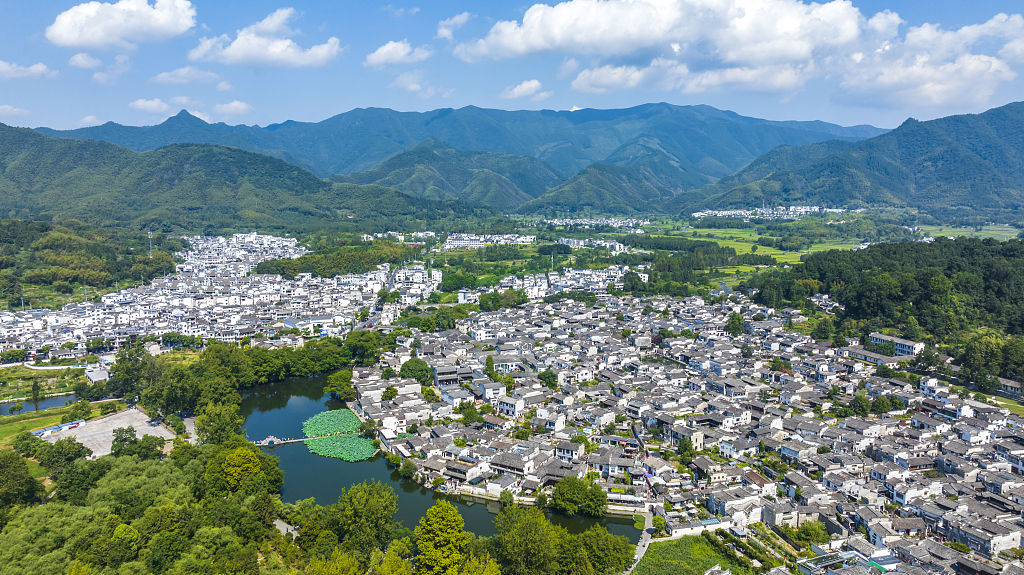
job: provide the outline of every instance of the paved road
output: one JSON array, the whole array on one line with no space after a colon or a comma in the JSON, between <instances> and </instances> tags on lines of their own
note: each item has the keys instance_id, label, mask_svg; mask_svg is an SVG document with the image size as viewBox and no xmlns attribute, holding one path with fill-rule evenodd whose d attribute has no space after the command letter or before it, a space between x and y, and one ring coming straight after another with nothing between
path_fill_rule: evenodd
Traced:
<instances>
[{"instance_id":1,"label":"paved road","mask_svg":"<svg viewBox=\"0 0 1024 575\"><path fill-rule=\"evenodd\" d=\"M653 531L653 514L646 512L644 513L645 521L645 527L641 539L637 544L636 551L635 562L625 572L626 575L630 574L643 557L648 549L652 539L651 535Z\"/></svg>"}]
</instances>

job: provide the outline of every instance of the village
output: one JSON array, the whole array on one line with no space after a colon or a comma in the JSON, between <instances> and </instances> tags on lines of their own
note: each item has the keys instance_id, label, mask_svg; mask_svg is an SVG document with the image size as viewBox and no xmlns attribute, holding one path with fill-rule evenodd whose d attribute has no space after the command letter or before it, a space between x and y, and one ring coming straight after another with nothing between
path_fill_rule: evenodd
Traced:
<instances>
[{"instance_id":1,"label":"village","mask_svg":"<svg viewBox=\"0 0 1024 575\"><path fill-rule=\"evenodd\" d=\"M920 575L972 564L978 573L995 573L987 562L1020 548L1024 498L1024 419L999 406L958 395L940 378L925 374L917 384L889 376L926 350L925 344L872 332L867 342L823 343L790 328L805 319L797 309L772 309L752 303L749 294L718 288L705 296L635 298L608 294L630 272L646 281L643 270L616 265L604 270L572 270L504 279L494 290L522 289L531 301L517 308L472 313L444 332L408 331L376 366L355 369L352 382L357 397L348 405L362 420L375 420L381 450L415 464L418 479L436 488L497 499L506 490L528 504L566 477L593 479L607 495L610 513L654 515L669 538L723 529L745 538L755 525L781 531L818 521L829 535L800 566L806 574L866 575L871 567ZM267 259L299 257L305 250L289 239L237 234L232 238L194 238L175 275L105 296L100 303L72 304L59 311L0 312L2 350L51 348L50 357L82 357L90 340L107 339L113 349L139 339L168 333L269 347L300 346L311 337L345 334L354 329L398 330L403 311L426 300L440 285L443 271L418 263L332 278L251 274L256 264ZM431 381L401 377L402 367L414 360L426 363ZM837 417L831 408L856 404L859 397L873 409ZM548 303L545 296L590 291L596 304L565 298ZM1004 379L1002 393L1019 398L1020 385ZM459 302L478 301L482 290L462 290ZM394 303L379 303L381 289L401 294ZM814 301L825 311L838 304L818 295Z\"/></svg>"}]
</instances>

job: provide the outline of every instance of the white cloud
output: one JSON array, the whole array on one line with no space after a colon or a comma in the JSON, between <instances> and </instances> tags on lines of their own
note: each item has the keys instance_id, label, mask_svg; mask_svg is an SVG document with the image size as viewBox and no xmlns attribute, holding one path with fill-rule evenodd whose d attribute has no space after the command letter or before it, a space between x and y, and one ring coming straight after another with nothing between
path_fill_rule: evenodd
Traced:
<instances>
[{"instance_id":1,"label":"white cloud","mask_svg":"<svg viewBox=\"0 0 1024 575\"><path fill-rule=\"evenodd\" d=\"M25 109L18 108L5 104L0 106L0 116L18 116L29 115L32 113Z\"/></svg>"},{"instance_id":2,"label":"white cloud","mask_svg":"<svg viewBox=\"0 0 1024 575\"><path fill-rule=\"evenodd\" d=\"M102 72L97 72L93 74L92 79L99 84L110 85L114 83L120 76L131 69L131 65L130 56L121 54L115 57L115 62Z\"/></svg>"},{"instance_id":3,"label":"white cloud","mask_svg":"<svg viewBox=\"0 0 1024 575\"><path fill-rule=\"evenodd\" d=\"M393 64L397 64L414 63L422 61L428 58L432 55L432 48L426 45L413 49L407 39L399 42L394 41L390 41L367 56L363 66L380 67Z\"/></svg>"},{"instance_id":4,"label":"white cloud","mask_svg":"<svg viewBox=\"0 0 1024 575\"><path fill-rule=\"evenodd\" d=\"M189 0L156 0L152 6L147 0L121 0L113 4L95 1L79 4L61 13L46 30L46 38L58 46L95 48L99 49L114 46L123 48L134 47L137 42L164 40L183 34L195 25L196 11Z\"/></svg>"},{"instance_id":5,"label":"white cloud","mask_svg":"<svg viewBox=\"0 0 1024 575\"><path fill-rule=\"evenodd\" d=\"M557 74L558 79L567 77L573 73L579 68L579 64L577 60L570 57L565 60L559 67Z\"/></svg>"},{"instance_id":6,"label":"white cloud","mask_svg":"<svg viewBox=\"0 0 1024 575\"><path fill-rule=\"evenodd\" d=\"M545 92L540 92L531 97L531 101L537 101L537 102L545 100L552 96L555 93L552 91L543 91Z\"/></svg>"},{"instance_id":7,"label":"white cloud","mask_svg":"<svg viewBox=\"0 0 1024 575\"><path fill-rule=\"evenodd\" d=\"M537 93L542 87L541 82L535 79L524 81L517 85L507 87L499 96L499 98L506 99L513 99L527 96L531 96Z\"/></svg>"},{"instance_id":8,"label":"white cloud","mask_svg":"<svg viewBox=\"0 0 1024 575\"><path fill-rule=\"evenodd\" d=\"M423 71L414 71L401 74L389 85L391 87L412 92L420 92L423 88L421 84L423 76Z\"/></svg>"},{"instance_id":9,"label":"white cloud","mask_svg":"<svg viewBox=\"0 0 1024 575\"><path fill-rule=\"evenodd\" d=\"M326 42L304 50L289 37L300 33L288 27L288 22L298 14L294 8L282 8L269 15L262 21L237 31L236 38L232 41L228 34L212 38L202 37L198 46L189 52L188 58L193 61L214 61L226 64L242 64L287 67L320 67L325 65L341 53L342 49L338 38L332 37Z\"/></svg>"},{"instance_id":10,"label":"white cloud","mask_svg":"<svg viewBox=\"0 0 1024 575\"><path fill-rule=\"evenodd\" d=\"M474 17L467 11L439 22L437 32L436 39L442 39L453 40L453 35L454 31L460 28Z\"/></svg>"},{"instance_id":11,"label":"white cloud","mask_svg":"<svg viewBox=\"0 0 1024 575\"><path fill-rule=\"evenodd\" d=\"M0 79L30 78L49 77L53 77L56 72L52 72L46 65L39 63L26 67L20 66L16 64L0 60Z\"/></svg>"},{"instance_id":12,"label":"white cloud","mask_svg":"<svg viewBox=\"0 0 1024 575\"><path fill-rule=\"evenodd\" d=\"M212 118L208 115L204 113L193 110L187 110L190 114L202 120L207 123L212 123Z\"/></svg>"},{"instance_id":13,"label":"white cloud","mask_svg":"<svg viewBox=\"0 0 1024 575\"><path fill-rule=\"evenodd\" d=\"M1009 41L1000 51L999 55L1008 60L1020 62L1024 62L1024 37Z\"/></svg>"},{"instance_id":14,"label":"white cloud","mask_svg":"<svg viewBox=\"0 0 1024 575\"><path fill-rule=\"evenodd\" d=\"M947 31L934 23L902 28L907 24L897 13L886 10L867 17L849 0L819 3L806 0L567 0L554 5L536 4L526 10L521 21L497 21L482 39L457 44L453 54L468 62L550 53L566 55L558 73L561 78L575 72L579 55L590 55L594 64L578 73L571 86L577 90L593 92L638 88L672 90L693 93L724 89L795 93L812 80L830 80L837 91L834 100L877 106L938 106L958 102L984 103L995 90L1018 75L1011 65L1024 62L1024 18L1020 15L999 14L985 22Z\"/></svg>"},{"instance_id":15,"label":"white cloud","mask_svg":"<svg viewBox=\"0 0 1024 575\"><path fill-rule=\"evenodd\" d=\"M235 100L227 104L217 104L214 108L217 113L224 115L238 115L250 113L254 108L247 103Z\"/></svg>"},{"instance_id":16,"label":"white cloud","mask_svg":"<svg viewBox=\"0 0 1024 575\"><path fill-rule=\"evenodd\" d=\"M413 93L422 98L430 98L438 94L444 97L450 96L454 90L443 90L436 86L424 82L424 73L421 69L401 74L389 85L389 87Z\"/></svg>"},{"instance_id":17,"label":"white cloud","mask_svg":"<svg viewBox=\"0 0 1024 575\"><path fill-rule=\"evenodd\" d=\"M150 100L140 99L132 102L127 105L134 110L150 113L164 113L170 110L170 106L158 98Z\"/></svg>"},{"instance_id":18,"label":"white cloud","mask_svg":"<svg viewBox=\"0 0 1024 575\"><path fill-rule=\"evenodd\" d=\"M102 61L97 58L93 57L86 53L78 53L69 59L68 64L74 67L89 69L102 65Z\"/></svg>"},{"instance_id":19,"label":"white cloud","mask_svg":"<svg viewBox=\"0 0 1024 575\"><path fill-rule=\"evenodd\" d=\"M168 72L161 73L152 78L152 82L170 84L187 84L195 82L210 83L219 81L223 78L218 74L212 72L200 70L191 66L188 66Z\"/></svg>"},{"instance_id":20,"label":"white cloud","mask_svg":"<svg viewBox=\"0 0 1024 575\"><path fill-rule=\"evenodd\" d=\"M76 127L87 127L99 125L102 123L95 115L88 115L75 123Z\"/></svg>"},{"instance_id":21,"label":"white cloud","mask_svg":"<svg viewBox=\"0 0 1024 575\"><path fill-rule=\"evenodd\" d=\"M217 91L227 91L232 89L233 88L231 84L230 83L226 81L221 81L223 82L218 83L216 87Z\"/></svg>"},{"instance_id":22,"label":"white cloud","mask_svg":"<svg viewBox=\"0 0 1024 575\"><path fill-rule=\"evenodd\" d=\"M391 13L394 17L398 18L407 15L413 15L419 12L420 9L417 7L407 8L409 9L401 8L395 8L389 4L389 5L382 7L382 11L387 11Z\"/></svg>"},{"instance_id":23,"label":"white cloud","mask_svg":"<svg viewBox=\"0 0 1024 575\"><path fill-rule=\"evenodd\" d=\"M196 101L186 96L178 96L169 99L169 103L182 106L195 106L201 104L201 102Z\"/></svg>"}]
</instances>

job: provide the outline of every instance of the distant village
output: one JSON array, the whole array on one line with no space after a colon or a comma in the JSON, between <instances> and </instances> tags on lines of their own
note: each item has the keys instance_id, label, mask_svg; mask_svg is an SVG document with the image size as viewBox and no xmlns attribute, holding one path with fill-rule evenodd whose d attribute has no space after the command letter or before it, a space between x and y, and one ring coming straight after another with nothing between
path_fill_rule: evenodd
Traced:
<instances>
[{"instance_id":1,"label":"distant village","mask_svg":"<svg viewBox=\"0 0 1024 575\"><path fill-rule=\"evenodd\" d=\"M845 213L850 212L859 213L865 211L862 209L850 210L838 208L826 208L818 206L780 206L778 207L765 207L748 210L706 210L692 213L692 218L717 217L750 219L748 218L771 219L786 219L795 220L811 215L829 213Z\"/></svg>"},{"instance_id":2,"label":"distant village","mask_svg":"<svg viewBox=\"0 0 1024 575\"><path fill-rule=\"evenodd\" d=\"M507 490L528 501L565 477L595 477L615 511L654 510L673 537L723 528L742 535L753 523L781 529L819 520L831 538L799 565L804 574L860 575L895 570L911 575L952 572L970 564L977 575L1001 573L992 561L1020 546L1024 512L1024 419L1003 408L958 396L936 377L924 376L918 385L880 375L923 352L926 344L877 333L839 348L786 328L806 321L800 310L767 308L751 302L751 294L723 289L685 299L618 297L607 292L632 271L646 281L644 269L612 266L604 270L573 270L504 278L494 290L522 289L531 301L517 309L473 313L446 331L428 333L413 328L377 365L355 370L353 412L379 423L378 438L384 451L415 462L420 478L453 491L493 497ZM107 338L114 348L148 335L171 333L271 347L302 345L308 338L370 327L391 331L409 306L420 304L439 288L443 271L416 264L326 279L303 274L292 280L251 273L261 260L299 257L306 251L293 240L241 233L230 238L187 238L192 246L174 275L57 311L0 312L0 350L51 348L50 357L82 357L89 339ZM829 415L833 405L847 405L862 391L870 402L885 398L892 409L840 418ZM384 376L415 357L428 364L433 382ZM593 293L597 305L566 299L547 304L542 298L573 290ZM455 242L524 242L533 237L458 236ZM383 288L401 293L397 302L377 306L377 292ZM462 424L466 403L483 415L478 422ZM1002 394L1021 397L1018 383L1003 379ZM819 294L812 300L825 311L839 304ZM459 302L475 302L481 291L463 290ZM684 466L669 461L676 452L693 455ZM741 330L729 325L739 315Z\"/></svg>"}]
</instances>

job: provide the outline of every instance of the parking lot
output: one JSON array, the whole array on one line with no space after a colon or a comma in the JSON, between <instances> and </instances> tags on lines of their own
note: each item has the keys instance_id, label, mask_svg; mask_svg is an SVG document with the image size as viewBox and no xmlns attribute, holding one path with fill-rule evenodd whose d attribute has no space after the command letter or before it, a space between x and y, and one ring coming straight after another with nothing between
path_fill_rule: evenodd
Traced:
<instances>
[{"instance_id":1,"label":"parking lot","mask_svg":"<svg viewBox=\"0 0 1024 575\"><path fill-rule=\"evenodd\" d=\"M99 457L110 453L113 439L113 430L130 426L134 428L138 437L149 434L170 440L176 435L166 427L150 420L141 410L126 410L116 414L87 422L77 428L48 435L42 439L51 443L66 437L72 437L93 451L93 457Z\"/></svg>"}]
</instances>

